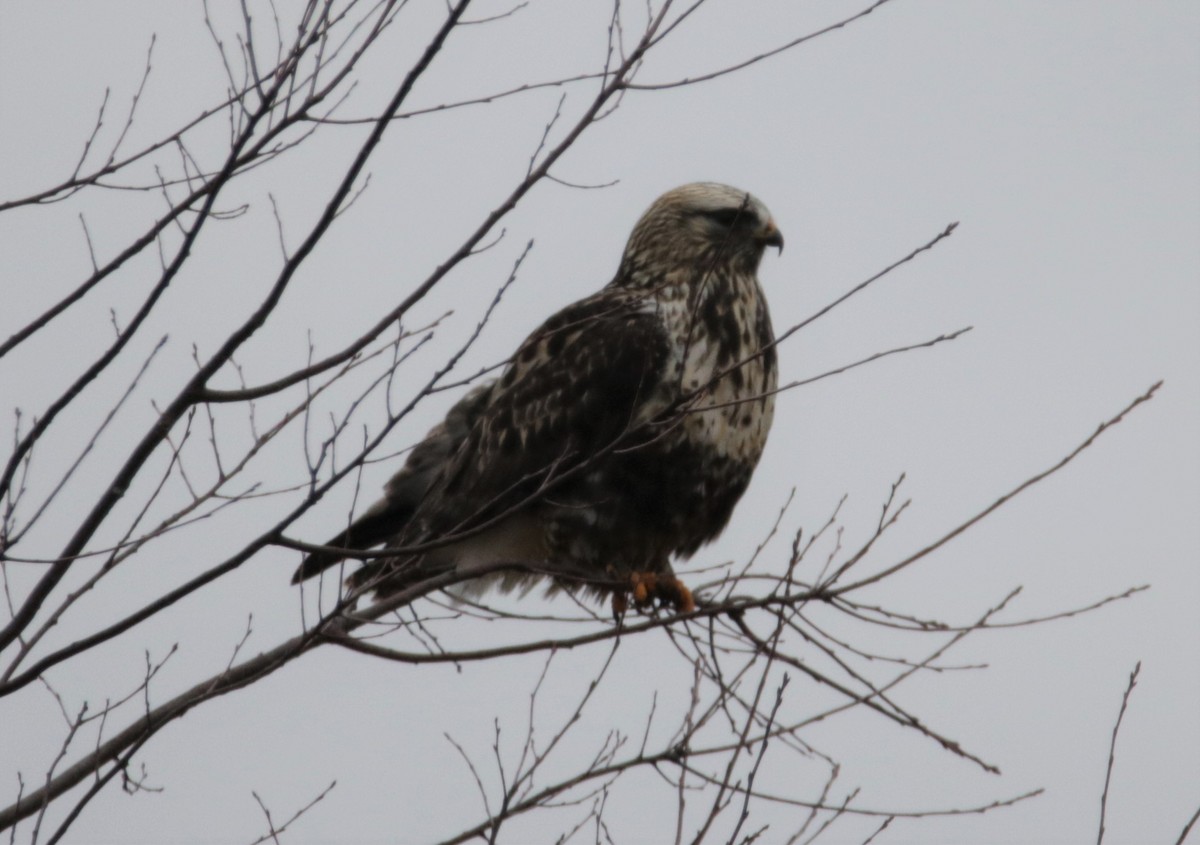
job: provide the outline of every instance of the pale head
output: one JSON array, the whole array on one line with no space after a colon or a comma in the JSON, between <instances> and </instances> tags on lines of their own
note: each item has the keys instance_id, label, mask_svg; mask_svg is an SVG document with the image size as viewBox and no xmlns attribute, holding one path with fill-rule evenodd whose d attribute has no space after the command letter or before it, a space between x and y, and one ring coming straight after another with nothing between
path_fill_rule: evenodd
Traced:
<instances>
[{"instance_id":1,"label":"pale head","mask_svg":"<svg viewBox=\"0 0 1200 845\"><path fill-rule=\"evenodd\" d=\"M755 272L766 246L774 246L782 250L783 238L768 209L761 201L747 192L721 183L701 182L680 186L660 196L641 217L630 236L622 262L622 276L636 283L652 275L677 269L681 263L694 266L697 261L727 263Z\"/></svg>"}]
</instances>

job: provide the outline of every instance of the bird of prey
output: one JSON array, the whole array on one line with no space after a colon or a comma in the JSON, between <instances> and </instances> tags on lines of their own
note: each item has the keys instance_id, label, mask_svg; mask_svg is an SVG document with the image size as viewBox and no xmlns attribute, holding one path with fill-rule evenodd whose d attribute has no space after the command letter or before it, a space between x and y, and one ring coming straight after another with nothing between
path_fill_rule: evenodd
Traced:
<instances>
[{"instance_id":1,"label":"bird of prey","mask_svg":"<svg viewBox=\"0 0 1200 845\"><path fill-rule=\"evenodd\" d=\"M693 597L672 572L671 557L688 557L722 532L762 453L773 418L777 365L771 321L757 271L766 246L782 249L784 239L764 204L747 192L717 183L691 183L670 191L655 201L634 226L614 279L603 289L555 313L522 343L499 378L469 391L411 452L403 468L387 483L385 495L349 527L303 561L292 579L295 584L340 561L346 549L362 550L383 544L383 553L352 574L349 586L387 598L442 573L460 577L459 595L476 595L492 585L528 590L538 579L549 578L550 588L612 597L614 614L624 614L630 596L640 608L659 601L684 613L694 608Z\"/></svg>"}]
</instances>

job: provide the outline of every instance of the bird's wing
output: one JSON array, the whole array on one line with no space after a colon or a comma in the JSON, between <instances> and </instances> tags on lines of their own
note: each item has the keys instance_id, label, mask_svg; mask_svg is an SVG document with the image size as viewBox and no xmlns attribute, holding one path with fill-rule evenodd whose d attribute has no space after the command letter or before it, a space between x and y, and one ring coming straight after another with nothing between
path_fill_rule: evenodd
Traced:
<instances>
[{"instance_id":1,"label":"bird's wing","mask_svg":"<svg viewBox=\"0 0 1200 845\"><path fill-rule=\"evenodd\" d=\"M413 447L404 465L385 485L385 495L344 530L323 545L365 550L384 543L403 532L416 509L444 468L449 459L454 456L478 419L496 382L491 381L473 389L451 408L446 417L429 431L423 440ZM314 552L304 558L292 577L292 584L298 583L341 561L344 557L333 552Z\"/></svg>"},{"instance_id":2,"label":"bird's wing","mask_svg":"<svg viewBox=\"0 0 1200 845\"><path fill-rule=\"evenodd\" d=\"M558 312L526 340L494 388L478 420L420 506L397 545L423 542L478 528L551 489L556 480L585 469L587 463L669 402L663 378L670 352L669 337L653 308L625 295L604 291ZM375 574L367 570L355 579L361 584Z\"/></svg>"}]
</instances>

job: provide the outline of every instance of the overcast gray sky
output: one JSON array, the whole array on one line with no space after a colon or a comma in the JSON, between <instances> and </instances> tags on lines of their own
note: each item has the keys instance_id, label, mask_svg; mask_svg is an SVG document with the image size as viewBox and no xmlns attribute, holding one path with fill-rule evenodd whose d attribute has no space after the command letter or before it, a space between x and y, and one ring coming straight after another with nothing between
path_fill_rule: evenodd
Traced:
<instances>
[{"instance_id":1,"label":"overcast gray sky","mask_svg":"<svg viewBox=\"0 0 1200 845\"><path fill-rule=\"evenodd\" d=\"M1093 840L1110 734L1131 668L1143 667L1122 728L1109 807L1108 842L1173 841L1200 803L1200 141L1200 5L1190 2L891 2L852 25L725 78L676 90L632 93L554 168L565 181L617 184L599 191L542 184L510 216L502 243L453 275L420 306L422 321L456 309L428 364L469 331L528 239L536 245L466 368L500 360L550 312L606 283L634 220L659 193L685 181L721 180L753 192L770 207L788 242L760 271L777 328L786 328L959 220L955 235L781 347L782 380L802 378L891 347L974 326L956 342L911 353L781 395L766 458L724 537L697 556L695 566L746 557L795 486L787 527L819 528L843 494L847 538L869 534L891 483L904 471L913 506L875 552L880 566L920 547L1063 455L1159 378L1162 391L1067 468L884 588L877 597L902 610L957 622L973 619L1018 585L1012 620L1075 608L1145 583L1152 589L1079 618L981 635L953 656L988 669L938 675L909 686L902 702L1004 770L998 779L865 716L814 727L809 740L843 762L842 783L863 786L862 805L902 809L981 803L1045 786L1040 798L986 815L896 823L877 842L1077 842ZM263 829L252 789L284 816L336 779L339 784L286 841L435 841L480 815L472 779L441 735L487 755L494 719L518 732L541 658L454 668L399 666L321 650L248 690L207 705L165 731L138 754L162 794L102 794L66 839L72 842L249 842ZM395 125L372 162L370 186L311 257L275 324L239 358L253 384L303 364L309 330L319 351L335 349L397 303L518 181L560 95L556 89ZM198 4L7 2L0 11L0 200L59 182L73 167L107 89L122 109L137 88L152 35L155 60L129 146L154 139L220 98L224 76ZM209 352L243 303L256 301L279 261L268 191L280 207L286 236L301 234L363 133L351 127L323 132L310 150L246 180L247 216L215 227L169 295L147 343L171 335L136 401L70 494L85 503L189 369L192 343ZM297 631L299 596L286 582L297 556L276 549L168 618L143 625L86 663L63 665L50 676L70 708L119 694L141 675L143 650L181 649L162 677L164 696L223 666L253 613L252 654ZM413 96L416 107L597 68L610 4L535 0L510 18L458 33ZM111 258L162 200L116 192L0 215L0 338L76 285L90 265L77 214L84 210L98 255ZM867 2L712 1L642 69L640 82L668 82L750 56L853 13ZM110 333L109 308L126 321L153 256L0 366L0 416L37 415ZM62 723L50 694L35 687L0 702L0 795L16 795L16 770L36 781L61 743ZM59 643L220 559L200 533L172 553L147 560L87 600L55 636ZM687 671L663 670L652 650L622 656L619 681L596 706L621 725L640 725L655 689L666 703L686 695ZM394 86L444 7L440 0L414 0L344 112L363 116ZM661 842L674 811L643 807L644 817L615 820L617 842ZM562 654L553 666L565 702L598 669L603 653ZM352 489L305 518L306 539L318 541L343 521ZM75 455L83 416L37 458L49 473ZM400 450L430 426L452 395L430 403L389 441ZM279 485L303 480L295 448L270 457ZM48 558L63 546L52 521L30 542ZM369 498L397 464L371 466L361 496ZM860 841L871 825L848 822L839 841ZM569 88L564 113L577 114L588 92ZM551 842L558 829L550 819L525 833ZM509 4L480 2L479 17Z\"/></svg>"}]
</instances>

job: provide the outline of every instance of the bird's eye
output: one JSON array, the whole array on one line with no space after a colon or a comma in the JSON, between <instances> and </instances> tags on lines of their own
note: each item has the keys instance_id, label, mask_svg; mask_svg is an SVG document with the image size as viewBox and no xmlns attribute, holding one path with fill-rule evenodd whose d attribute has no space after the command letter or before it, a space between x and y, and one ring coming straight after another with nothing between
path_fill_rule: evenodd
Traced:
<instances>
[{"instance_id":1,"label":"bird's eye","mask_svg":"<svg viewBox=\"0 0 1200 845\"><path fill-rule=\"evenodd\" d=\"M727 228L733 228L739 221L744 224L751 219L751 212L747 209L739 207L740 208L725 208L710 210L701 213L721 226Z\"/></svg>"}]
</instances>

